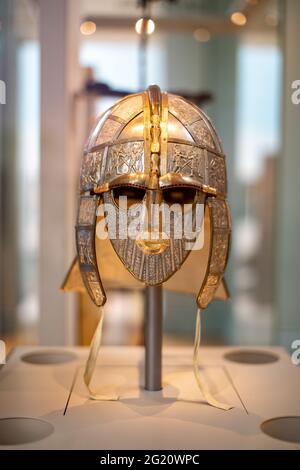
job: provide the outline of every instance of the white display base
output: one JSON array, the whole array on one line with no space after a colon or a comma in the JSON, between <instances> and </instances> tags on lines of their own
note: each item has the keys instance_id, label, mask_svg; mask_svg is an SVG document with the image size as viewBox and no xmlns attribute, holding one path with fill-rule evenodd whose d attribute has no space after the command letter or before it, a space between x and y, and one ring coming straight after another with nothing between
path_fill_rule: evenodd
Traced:
<instances>
[{"instance_id":1,"label":"white display base","mask_svg":"<svg viewBox=\"0 0 300 470\"><path fill-rule=\"evenodd\" d=\"M100 402L89 400L82 376L88 348L25 348L15 349L0 372L0 418L17 417L39 418L53 425L55 430L51 435L39 441L20 445L0 446L0 449L199 449L300 449L300 444L285 442L269 437L261 432L260 425L264 420L281 416L300 416L300 380L299 367L293 365L287 353L282 348L254 348L275 354L279 357L278 361L270 364L252 365L234 363L224 359L224 354L235 348L201 347L200 353L201 359L200 366L213 394L221 401L234 405L234 409L226 412L207 405L203 400L195 381L192 369L192 348L166 348L163 352L163 390L159 392L148 392L143 389L144 348L140 347L101 347L93 388L102 394L116 394L121 398L114 402ZM21 356L36 351L50 351L73 352L76 356L74 361L58 364L39 365L23 362Z\"/></svg>"}]
</instances>

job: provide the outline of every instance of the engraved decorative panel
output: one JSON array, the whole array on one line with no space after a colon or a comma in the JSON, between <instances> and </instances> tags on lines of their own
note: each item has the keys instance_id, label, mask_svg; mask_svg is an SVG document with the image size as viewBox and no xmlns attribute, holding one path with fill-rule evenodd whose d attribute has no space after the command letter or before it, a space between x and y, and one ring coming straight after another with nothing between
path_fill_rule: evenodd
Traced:
<instances>
[{"instance_id":1,"label":"engraved decorative panel","mask_svg":"<svg viewBox=\"0 0 300 470\"><path fill-rule=\"evenodd\" d=\"M111 119L107 119L104 123L98 135L96 140L95 145L99 145L104 143L113 141L117 133L120 129L121 128L121 124L120 123L116 121Z\"/></svg>"},{"instance_id":2,"label":"engraved decorative panel","mask_svg":"<svg viewBox=\"0 0 300 470\"><path fill-rule=\"evenodd\" d=\"M99 275L97 264L95 248L95 235L96 213L98 205L98 198L95 196L83 196L80 199L76 230L76 243L79 266L82 278L86 288L95 304L99 306L104 304L106 299Z\"/></svg>"},{"instance_id":3,"label":"engraved decorative panel","mask_svg":"<svg viewBox=\"0 0 300 470\"><path fill-rule=\"evenodd\" d=\"M218 275L213 275L209 274L207 278L206 282L202 289L201 293L200 308L206 308L213 298L220 282L221 282L222 278L222 276ZM198 304L199 302L199 296L198 298Z\"/></svg>"},{"instance_id":4,"label":"engraved decorative panel","mask_svg":"<svg viewBox=\"0 0 300 470\"><path fill-rule=\"evenodd\" d=\"M78 232L77 239L77 247L79 259L79 263L84 265L88 264L89 265L94 265L95 263L95 259L93 245L94 241L93 239L93 235L89 229L85 230L81 228Z\"/></svg>"},{"instance_id":5,"label":"engraved decorative panel","mask_svg":"<svg viewBox=\"0 0 300 470\"><path fill-rule=\"evenodd\" d=\"M211 249L209 264L207 268L207 276L205 281L198 294L197 301L200 308L206 308L214 296L219 284L223 277L228 257L230 238L230 231L231 233L229 210L226 201L221 200L213 197L209 197L207 203L210 209L210 218L212 226L211 231L212 232Z\"/></svg>"},{"instance_id":6,"label":"engraved decorative panel","mask_svg":"<svg viewBox=\"0 0 300 470\"><path fill-rule=\"evenodd\" d=\"M226 194L227 190L226 177L226 170L224 157L218 156L212 153L208 153L208 185L216 189L218 193L222 194Z\"/></svg>"},{"instance_id":7,"label":"engraved decorative panel","mask_svg":"<svg viewBox=\"0 0 300 470\"><path fill-rule=\"evenodd\" d=\"M218 153L223 154L223 151L221 141L216 130L209 117L201 110L200 111L203 120L206 124L207 128L208 128L211 135L213 139L215 149Z\"/></svg>"},{"instance_id":8,"label":"engraved decorative panel","mask_svg":"<svg viewBox=\"0 0 300 470\"><path fill-rule=\"evenodd\" d=\"M224 272L227 258L227 254L229 241L227 232L216 233L213 240L214 247L213 249L210 268L212 273L216 273L221 274Z\"/></svg>"},{"instance_id":9,"label":"engraved decorative panel","mask_svg":"<svg viewBox=\"0 0 300 470\"><path fill-rule=\"evenodd\" d=\"M97 200L93 197L81 197L80 200L79 204L78 223L80 225L93 225L95 222L95 217L96 209L98 204Z\"/></svg>"},{"instance_id":10,"label":"engraved decorative panel","mask_svg":"<svg viewBox=\"0 0 300 470\"><path fill-rule=\"evenodd\" d=\"M169 94L168 96L169 102L169 111L177 117L181 122L186 124L191 123L197 120L201 117L196 109L188 103L179 97L178 96Z\"/></svg>"},{"instance_id":11,"label":"engraved decorative panel","mask_svg":"<svg viewBox=\"0 0 300 470\"><path fill-rule=\"evenodd\" d=\"M192 132L193 136L198 144L212 149L214 150L216 148L212 134L210 130L207 126L204 120L199 120L190 125L190 129Z\"/></svg>"},{"instance_id":12,"label":"engraved decorative panel","mask_svg":"<svg viewBox=\"0 0 300 470\"><path fill-rule=\"evenodd\" d=\"M117 144L110 147L108 153L108 162L106 168L105 174L103 175L105 181L109 181L115 177L119 175L131 173L143 172L144 166L144 147L143 142L126 142L128 143Z\"/></svg>"},{"instance_id":13,"label":"engraved decorative panel","mask_svg":"<svg viewBox=\"0 0 300 470\"><path fill-rule=\"evenodd\" d=\"M137 95L123 100L113 108L112 114L117 116L125 121L127 121L131 119L137 114L142 111L143 111L143 102L142 95Z\"/></svg>"},{"instance_id":14,"label":"engraved decorative panel","mask_svg":"<svg viewBox=\"0 0 300 470\"><path fill-rule=\"evenodd\" d=\"M214 198L212 202L211 197L208 202L209 206L212 210L212 215L214 228L217 229L217 228L224 229L230 229L230 225L229 212L226 201L220 199Z\"/></svg>"},{"instance_id":15,"label":"engraved decorative panel","mask_svg":"<svg viewBox=\"0 0 300 470\"><path fill-rule=\"evenodd\" d=\"M172 143L168 143L168 159L167 172L174 173L178 173L184 176L188 176L195 177L201 184L204 183L205 173L205 150L195 146L182 144Z\"/></svg>"},{"instance_id":16,"label":"engraved decorative panel","mask_svg":"<svg viewBox=\"0 0 300 470\"><path fill-rule=\"evenodd\" d=\"M96 152L85 154L83 157L81 172L80 187L82 191L86 191L91 190L98 184L100 177L100 170L102 162L103 157L104 149L100 149L102 150Z\"/></svg>"},{"instance_id":17,"label":"engraved decorative panel","mask_svg":"<svg viewBox=\"0 0 300 470\"><path fill-rule=\"evenodd\" d=\"M99 277L95 271L85 271L84 274L89 291L95 300L96 305L101 306L99 305L103 305L105 298L104 292L101 284L99 281Z\"/></svg>"}]
</instances>

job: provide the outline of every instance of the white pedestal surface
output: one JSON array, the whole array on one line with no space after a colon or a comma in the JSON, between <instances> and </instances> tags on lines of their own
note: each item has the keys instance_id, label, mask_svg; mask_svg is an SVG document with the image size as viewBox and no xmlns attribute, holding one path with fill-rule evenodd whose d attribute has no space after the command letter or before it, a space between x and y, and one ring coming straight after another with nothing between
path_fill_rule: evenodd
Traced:
<instances>
[{"instance_id":1,"label":"white pedestal surface","mask_svg":"<svg viewBox=\"0 0 300 470\"><path fill-rule=\"evenodd\" d=\"M51 435L39 441L13 446L0 446L0 449L175 449L300 449L300 444L291 443L272 438L261 432L260 425L264 420L281 416L300 416L300 369L292 364L289 355L281 348L254 348L277 355L279 360L269 364L248 365L231 362L224 358L224 354L236 348L200 347L200 369L215 397L224 402L235 406L231 411L224 411L211 407L205 403L195 381L192 368L192 348L164 348L163 353L163 391L151 392L143 390L144 378L144 349L140 347L108 347L102 346L92 387L102 394L117 394L120 400L103 402L90 400L83 382L83 371L89 348L36 348L24 347L15 349L0 371L0 418L17 417L39 418L52 424L55 430ZM21 358L25 354L45 351L69 351L75 354L74 360L66 363L41 365L25 363Z\"/></svg>"}]
</instances>

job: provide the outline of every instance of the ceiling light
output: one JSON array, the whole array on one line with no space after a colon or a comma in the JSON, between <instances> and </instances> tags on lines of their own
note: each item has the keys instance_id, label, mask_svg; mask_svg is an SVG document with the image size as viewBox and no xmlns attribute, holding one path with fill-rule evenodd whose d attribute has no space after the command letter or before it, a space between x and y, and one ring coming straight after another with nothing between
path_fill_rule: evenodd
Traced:
<instances>
[{"instance_id":1,"label":"ceiling light","mask_svg":"<svg viewBox=\"0 0 300 470\"><path fill-rule=\"evenodd\" d=\"M136 22L135 27L136 32L140 35L143 34L151 35L154 32L155 28L155 24L153 20L150 18L141 18Z\"/></svg>"},{"instance_id":2,"label":"ceiling light","mask_svg":"<svg viewBox=\"0 0 300 470\"><path fill-rule=\"evenodd\" d=\"M245 15L241 12L235 12L231 15L231 19L232 23L238 26L243 26L247 23L247 19Z\"/></svg>"},{"instance_id":3,"label":"ceiling light","mask_svg":"<svg viewBox=\"0 0 300 470\"><path fill-rule=\"evenodd\" d=\"M279 22L279 18L277 12L273 11L275 12L270 12L266 14L265 19L265 21L268 26L274 27L278 26Z\"/></svg>"},{"instance_id":4,"label":"ceiling light","mask_svg":"<svg viewBox=\"0 0 300 470\"><path fill-rule=\"evenodd\" d=\"M195 30L193 34L194 39L199 42L207 42L210 40L211 36L210 32L207 29L203 28L199 28Z\"/></svg>"},{"instance_id":5,"label":"ceiling light","mask_svg":"<svg viewBox=\"0 0 300 470\"><path fill-rule=\"evenodd\" d=\"M97 28L96 29L96 24L92 21L84 21L80 26L80 32L84 35L91 35L95 33Z\"/></svg>"}]
</instances>

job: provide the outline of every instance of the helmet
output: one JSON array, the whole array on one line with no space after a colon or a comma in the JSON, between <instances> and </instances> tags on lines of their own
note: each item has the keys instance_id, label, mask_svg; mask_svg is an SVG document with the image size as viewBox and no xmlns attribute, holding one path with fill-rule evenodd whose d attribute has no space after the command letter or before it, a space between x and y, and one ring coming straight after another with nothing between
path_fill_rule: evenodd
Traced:
<instances>
[{"instance_id":1,"label":"helmet","mask_svg":"<svg viewBox=\"0 0 300 470\"><path fill-rule=\"evenodd\" d=\"M79 205L76 228L76 239L78 263L74 261L63 285L64 290L78 290L80 284L77 273L79 268L84 285L90 297L97 306L102 307L106 300L98 268L99 254L96 234L99 209L104 207L106 225L113 248L128 271L137 279L148 285L160 285L178 271L196 244L202 229L198 222L198 207L205 208L205 218L202 210L202 222L209 234L208 256L204 264L205 272L197 297L198 305L193 363L195 376L206 400L213 406L226 410L232 407L219 402L211 394L200 376L197 363L200 343L200 309L206 308L217 293L219 286L223 284L223 277L228 258L231 229L229 208L226 198L227 192L225 158L219 138L209 119L199 108L180 97L162 91L156 86L150 86L145 92L128 96L118 102L99 119L85 147L81 168ZM100 319L93 337L84 375L85 382L93 399L116 399L93 393L90 387L101 339L103 312L100 308ZM186 219L188 228L182 233L182 222L186 229ZM132 227L140 229L132 231L134 236L130 236ZM127 205L122 205L125 197ZM183 214L183 220L177 215ZM228 293L224 285L226 297Z\"/></svg>"},{"instance_id":2,"label":"helmet","mask_svg":"<svg viewBox=\"0 0 300 470\"><path fill-rule=\"evenodd\" d=\"M209 118L197 107L181 97L163 92L156 86L150 86L145 92L127 96L112 107L99 119L85 147L81 168L79 205L76 229L76 242L80 272L85 286L93 302L98 306L104 305L106 299L98 268L95 245L97 213L100 204L111 205L117 215L115 233L109 235L115 251L127 269L134 277L148 285L159 285L172 276L181 266L189 254L195 242L190 243L190 237L185 232L180 238L173 236L176 229L176 217L170 218L170 229L167 235L163 228L162 217L154 211L155 204L170 207L173 203L181 205L188 204L192 230L198 233L196 204L204 205L210 219L210 235L209 254L204 279L197 296L197 303L200 308L206 308L215 295L217 289L222 281L228 258L231 228L229 208L227 201L226 164L220 140ZM124 235L121 222L125 218L125 227L129 227L135 213L131 207L147 207L147 218L140 209L140 231L135 238ZM125 195L130 204L123 208L121 202ZM112 215L109 211L105 221L110 225Z\"/></svg>"}]
</instances>

